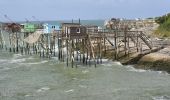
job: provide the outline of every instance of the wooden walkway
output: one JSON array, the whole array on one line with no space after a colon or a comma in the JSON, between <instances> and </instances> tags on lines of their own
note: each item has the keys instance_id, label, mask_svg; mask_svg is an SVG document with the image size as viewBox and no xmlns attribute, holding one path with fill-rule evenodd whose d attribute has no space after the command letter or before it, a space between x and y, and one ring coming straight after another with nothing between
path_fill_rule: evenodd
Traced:
<instances>
[{"instance_id":1,"label":"wooden walkway","mask_svg":"<svg viewBox=\"0 0 170 100\"><path fill-rule=\"evenodd\" d=\"M123 57L131 54L135 52L143 53L146 50L150 50L150 52L153 48L152 42L150 40L142 31L130 31L125 29L123 30L111 30L107 29L103 30L87 30L83 33L71 33L67 32L70 30L66 29L65 30L61 30L55 31L52 33L47 34L35 32L36 33L23 33L17 32L13 33L9 33L9 40L3 40L6 41L11 41L9 46L4 45L5 49L10 51L11 52L25 54L35 54L41 56L39 57L43 57L50 58L56 56L60 61L65 62L66 62L68 67L71 64L72 67L76 66L80 64L89 65L95 65L102 63L102 59L109 53L113 60L118 60ZM33 36L37 36L35 41L35 38L34 41L29 40L29 37L35 37ZM2 40L0 36L1 42ZM107 52L110 51L112 52Z\"/></svg>"}]
</instances>

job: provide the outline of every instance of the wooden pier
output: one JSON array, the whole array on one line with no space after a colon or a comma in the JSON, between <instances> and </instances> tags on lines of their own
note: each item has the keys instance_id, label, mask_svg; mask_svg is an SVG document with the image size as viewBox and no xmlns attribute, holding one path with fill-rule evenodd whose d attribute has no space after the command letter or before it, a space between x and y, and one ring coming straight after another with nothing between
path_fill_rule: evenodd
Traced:
<instances>
[{"instance_id":1,"label":"wooden pier","mask_svg":"<svg viewBox=\"0 0 170 100\"><path fill-rule=\"evenodd\" d=\"M85 26L84 26L79 23L62 23L61 30L52 30L51 33L44 33L43 29L35 29L35 31L31 29L30 30L32 31L21 31L23 27L17 24L4 25L1 29L3 29L3 30L0 34L0 43L1 47L6 47L5 49L11 52L18 53L25 55L29 54L30 55L36 54L43 58L44 58L58 57L58 61L59 60L66 63L67 66L76 67L78 67L78 65L90 65L88 66L94 65L96 68L97 64L102 64L102 59L109 55L112 60L118 60L123 57L128 56L133 53L141 53L147 50L151 51L153 48L152 42L150 40L142 31L133 31L129 30L127 25L124 25L124 27L118 28L116 23L114 26L116 28L104 29L100 29L92 28ZM9 37L5 39L7 40L3 40L5 34ZM4 42L2 41L9 41L9 44L3 44ZM6 34L2 33L6 31Z\"/></svg>"}]
</instances>

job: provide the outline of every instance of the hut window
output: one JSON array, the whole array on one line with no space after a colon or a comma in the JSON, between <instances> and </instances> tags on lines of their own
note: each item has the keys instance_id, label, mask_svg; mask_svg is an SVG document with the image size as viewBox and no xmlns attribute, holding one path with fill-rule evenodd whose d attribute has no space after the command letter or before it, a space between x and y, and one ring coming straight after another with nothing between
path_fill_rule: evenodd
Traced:
<instances>
[{"instance_id":1,"label":"hut window","mask_svg":"<svg viewBox=\"0 0 170 100\"><path fill-rule=\"evenodd\" d=\"M53 26L51 27L55 29L55 26Z\"/></svg>"},{"instance_id":2,"label":"hut window","mask_svg":"<svg viewBox=\"0 0 170 100\"><path fill-rule=\"evenodd\" d=\"M78 28L76 29L77 33L80 33L80 28Z\"/></svg>"}]
</instances>

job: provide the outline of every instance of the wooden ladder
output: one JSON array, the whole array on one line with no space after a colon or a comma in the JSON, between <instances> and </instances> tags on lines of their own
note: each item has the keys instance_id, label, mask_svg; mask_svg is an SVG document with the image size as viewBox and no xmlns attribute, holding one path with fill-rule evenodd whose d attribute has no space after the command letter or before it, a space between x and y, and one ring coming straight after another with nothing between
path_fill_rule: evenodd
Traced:
<instances>
[{"instance_id":1,"label":"wooden ladder","mask_svg":"<svg viewBox=\"0 0 170 100\"><path fill-rule=\"evenodd\" d=\"M153 46L152 47L152 43L148 37L142 32L141 33L140 31L139 36L147 46L148 46L151 50Z\"/></svg>"}]
</instances>

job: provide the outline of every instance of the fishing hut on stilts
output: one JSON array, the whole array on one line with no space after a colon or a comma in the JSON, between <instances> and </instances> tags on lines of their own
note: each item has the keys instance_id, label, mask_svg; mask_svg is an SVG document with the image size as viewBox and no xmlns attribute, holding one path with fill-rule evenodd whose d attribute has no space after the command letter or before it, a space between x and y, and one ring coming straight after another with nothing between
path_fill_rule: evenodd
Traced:
<instances>
[{"instance_id":1,"label":"fishing hut on stilts","mask_svg":"<svg viewBox=\"0 0 170 100\"><path fill-rule=\"evenodd\" d=\"M90 65L88 66L94 65L95 67L99 64L103 63L102 58L108 58L114 60L118 60L122 58L127 57L134 53L138 53L141 54L149 49L150 51L154 48L150 39L141 31L136 31L132 30L131 31L132 27L137 27L134 22L126 21L121 21L117 19L111 19L106 25L106 29L102 29L97 26L89 25L82 25L79 23L70 23L52 24L46 23L42 24L42 27L38 27L34 24L30 23L26 23L21 25L14 23L9 24L5 24L4 28L9 34L9 45L10 43L9 50L11 52L21 52L21 54L36 54L43 58L58 57L58 60L62 62L66 62L66 66L77 67L80 65ZM0 37L1 45L3 44L2 39Z\"/></svg>"}]
</instances>

